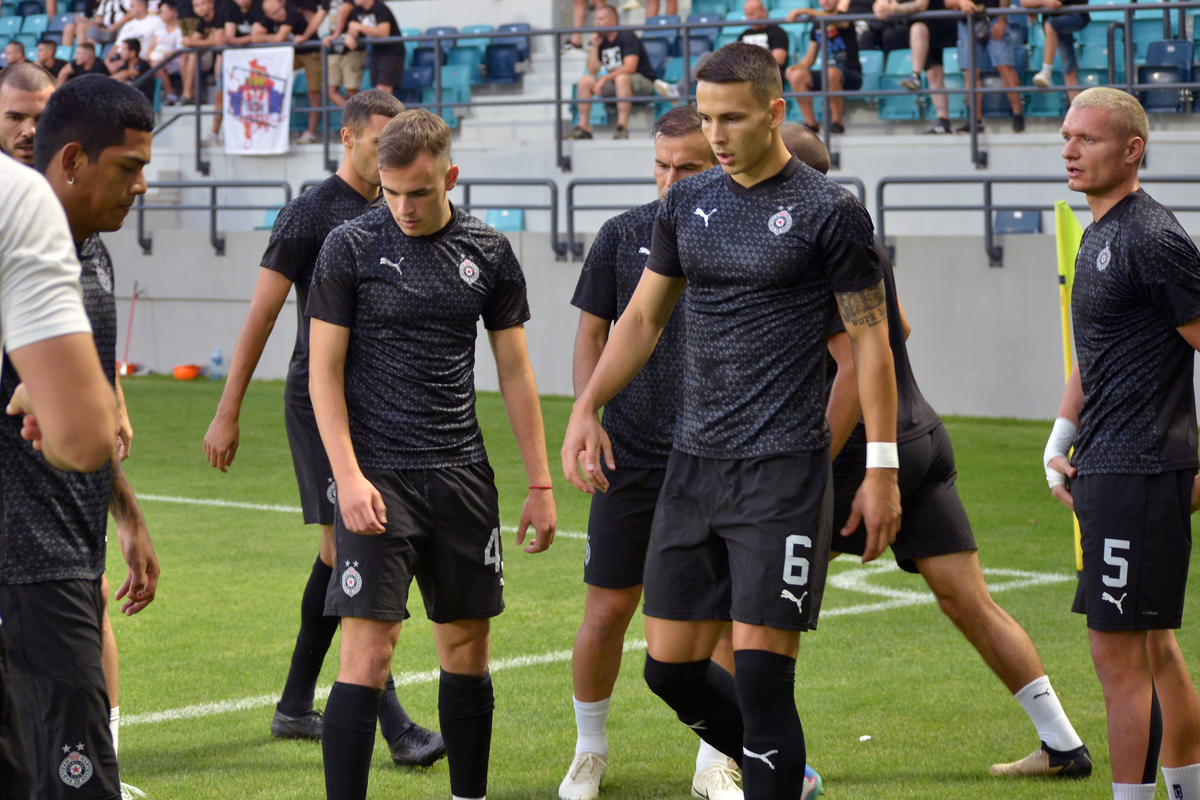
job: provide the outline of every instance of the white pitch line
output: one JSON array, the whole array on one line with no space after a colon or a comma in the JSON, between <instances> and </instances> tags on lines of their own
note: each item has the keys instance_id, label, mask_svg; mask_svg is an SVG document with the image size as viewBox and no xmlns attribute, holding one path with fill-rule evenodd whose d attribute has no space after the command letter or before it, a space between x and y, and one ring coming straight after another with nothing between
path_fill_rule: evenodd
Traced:
<instances>
[{"instance_id":1,"label":"white pitch line","mask_svg":"<svg viewBox=\"0 0 1200 800\"><path fill-rule=\"evenodd\" d=\"M125 715L121 721L121 727L192 719L271 706L278 702L278 695L265 695L234 700L198 704L165 711ZM571 659L572 653L569 649L536 655L519 656L490 662L489 671L493 673L509 669L565 662ZM406 672L393 676L397 687L437 682L440 677L440 670ZM643 640L626 641L623 648L625 652L645 649L647 643ZM317 688L315 695L315 700L324 700L329 696L331 686Z\"/></svg>"},{"instance_id":2,"label":"white pitch line","mask_svg":"<svg viewBox=\"0 0 1200 800\"><path fill-rule=\"evenodd\" d=\"M137 499L141 500L194 505L289 513L302 513L302 507L268 504L263 504L213 499L203 499L151 494L140 494ZM556 538L579 539L587 539L586 534L577 532L560 530L556 534ZM516 532L516 526L504 526L503 531L508 532Z\"/></svg>"}]
</instances>

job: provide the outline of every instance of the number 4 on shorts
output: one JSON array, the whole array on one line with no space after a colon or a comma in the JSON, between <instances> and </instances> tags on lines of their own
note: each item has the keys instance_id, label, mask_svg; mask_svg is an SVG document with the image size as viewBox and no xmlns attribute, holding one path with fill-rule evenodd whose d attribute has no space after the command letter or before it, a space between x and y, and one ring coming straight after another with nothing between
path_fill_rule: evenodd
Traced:
<instances>
[{"instance_id":1,"label":"number 4 on shorts","mask_svg":"<svg viewBox=\"0 0 1200 800\"><path fill-rule=\"evenodd\" d=\"M498 527L493 530L485 548L484 555L484 565L494 565L495 572L499 573L502 568L500 531Z\"/></svg>"}]
</instances>

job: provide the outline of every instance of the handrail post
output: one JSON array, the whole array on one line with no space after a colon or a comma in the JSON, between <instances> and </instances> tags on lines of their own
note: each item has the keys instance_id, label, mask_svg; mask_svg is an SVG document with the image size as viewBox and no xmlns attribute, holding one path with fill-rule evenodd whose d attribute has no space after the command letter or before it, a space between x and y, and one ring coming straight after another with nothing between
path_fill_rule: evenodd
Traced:
<instances>
[{"instance_id":1,"label":"handrail post","mask_svg":"<svg viewBox=\"0 0 1200 800\"><path fill-rule=\"evenodd\" d=\"M976 88L977 80L981 78L977 70L976 55L977 49L974 41L972 27L972 15L967 14L965 18L967 23L968 43L968 102L969 128L971 141L972 161L976 169L987 169L987 155L979 150L979 141L978 120L982 115L981 100Z\"/></svg>"},{"instance_id":2,"label":"handrail post","mask_svg":"<svg viewBox=\"0 0 1200 800\"><path fill-rule=\"evenodd\" d=\"M582 246L577 249L575 240L574 219L574 194L576 185L575 181L570 181L567 186L566 233L566 242L569 256L572 261L577 261L582 254Z\"/></svg>"},{"instance_id":3,"label":"handrail post","mask_svg":"<svg viewBox=\"0 0 1200 800\"><path fill-rule=\"evenodd\" d=\"M202 104L203 73L199 61L200 49L193 49L196 60L194 71L195 127L195 145L196 151L195 160L196 170L206 176L210 174L211 163L202 159L202 127L203 123Z\"/></svg>"},{"instance_id":4,"label":"handrail post","mask_svg":"<svg viewBox=\"0 0 1200 800\"><path fill-rule=\"evenodd\" d=\"M219 237L217 229L217 185L210 186L210 240L214 248L216 255L225 256L225 238Z\"/></svg>"},{"instance_id":5,"label":"handrail post","mask_svg":"<svg viewBox=\"0 0 1200 800\"><path fill-rule=\"evenodd\" d=\"M830 155L832 168L836 169L840 168L840 159L835 159L832 152L832 135L830 130L831 118L829 91L829 54L828 31L827 29L818 37L821 53L821 65L820 70L822 107L823 139L826 150ZM822 20L818 17L812 24L825 26Z\"/></svg>"},{"instance_id":6,"label":"handrail post","mask_svg":"<svg viewBox=\"0 0 1200 800\"><path fill-rule=\"evenodd\" d=\"M985 249L988 255L990 267L1003 267L1003 248L994 243L994 234L992 212L992 182L987 179L983 179Z\"/></svg>"},{"instance_id":7,"label":"handrail post","mask_svg":"<svg viewBox=\"0 0 1200 800\"><path fill-rule=\"evenodd\" d=\"M690 48L690 27L677 31L683 35L682 50L682 54L685 76L690 76L691 65Z\"/></svg>"},{"instance_id":8,"label":"handrail post","mask_svg":"<svg viewBox=\"0 0 1200 800\"><path fill-rule=\"evenodd\" d=\"M889 257L894 263L895 259L895 252L894 247L889 247L887 243L885 223L885 215L886 207L884 201L884 192L885 188L888 183L887 179L881 179L876 187L876 214L875 216L879 239L887 252Z\"/></svg>"},{"instance_id":9,"label":"handrail post","mask_svg":"<svg viewBox=\"0 0 1200 800\"><path fill-rule=\"evenodd\" d=\"M571 158L564 154L564 139L562 127L563 96L562 85L562 40L560 34L554 34L555 99L554 116L554 134L556 141L556 164L561 171L570 172L572 167Z\"/></svg>"},{"instance_id":10,"label":"handrail post","mask_svg":"<svg viewBox=\"0 0 1200 800\"><path fill-rule=\"evenodd\" d=\"M443 116L442 93L442 64L443 52L442 48L443 34L438 34L434 41L435 48L434 70L435 104L435 112L439 117Z\"/></svg>"},{"instance_id":11,"label":"handrail post","mask_svg":"<svg viewBox=\"0 0 1200 800\"><path fill-rule=\"evenodd\" d=\"M1117 29L1121 27L1121 23L1115 21L1111 21L1108 26L1108 85L1116 85L1115 48L1115 34Z\"/></svg>"},{"instance_id":12,"label":"handrail post","mask_svg":"<svg viewBox=\"0 0 1200 800\"><path fill-rule=\"evenodd\" d=\"M322 73L321 99L322 113L322 125L324 130L323 143L323 158L326 170L330 172L336 172L339 164L332 159L330 153L331 149L330 134L331 115L328 109L328 104L330 103L328 87L328 50L322 42L319 52L321 57Z\"/></svg>"},{"instance_id":13,"label":"handrail post","mask_svg":"<svg viewBox=\"0 0 1200 800\"><path fill-rule=\"evenodd\" d=\"M148 256L152 254L152 241L149 237L145 236L145 210L144 193L137 195L138 215L137 236L139 244L142 248L143 254Z\"/></svg>"},{"instance_id":14,"label":"handrail post","mask_svg":"<svg viewBox=\"0 0 1200 800\"><path fill-rule=\"evenodd\" d=\"M684 31L685 35L684 39L683 62L683 89L681 96L684 103L686 103L691 99L692 85L692 78L690 58L690 48L686 35L687 31Z\"/></svg>"},{"instance_id":15,"label":"handrail post","mask_svg":"<svg viewBox=\"0 0 1200 800\"><path fill-rule=\"evenodd\" d=\"M567 247L559 240L558 227L558 187L556 182L548 179L546 183L550 191L550 232L552 248L555 253L557 261L567 261Z\"/></svg>"},{"instance_id":16,"label":"handrail post","mask_svg":"<svg viewBox=\"0 0 1200 800\"><path fill-rule=\"evenodd\" d=\"M1132 33L1132 29L1133 11L1127 8L1124 12L1124 20L1125 24L1124 33L1125 42L1124 47L1126 82L1126 90L1131 96L1134 92L1133 86L1135 81L1134 70L1134 49L1135 45Z\"/></svg>"}]
</instances>

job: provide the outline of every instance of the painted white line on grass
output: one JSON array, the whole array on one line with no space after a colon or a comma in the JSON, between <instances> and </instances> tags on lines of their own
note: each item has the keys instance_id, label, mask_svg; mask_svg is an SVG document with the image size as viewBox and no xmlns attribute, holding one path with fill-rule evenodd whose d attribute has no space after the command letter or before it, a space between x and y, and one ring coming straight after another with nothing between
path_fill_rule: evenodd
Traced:
<instances>
[{"instance_id":1,"label":"painted white line on grass","mask_svg":"<svg viewBox=\"0 0 1200 800\"><path fill-rule=\"evenodd\" d=\"M221 714L273 706L278 702L278 695L264 695L233 700L198 704L159 712L124 715L121 721L122 727L193 719ZM535 655L531 655L495 660L488 666L491 673L514 668L559 663L569 661L572 655L570 649ZM406 672L394 676L395 685L399 687L416 684L433 683L439 680L441 673L437 670L415 672ZM645 649L647 643L643 640L633 640L625 642L623 649L627 652ZM327 699L331 687L317 687L315 700Z\"/></svg>"},{"instance_id":2,"label":"painted white line on grass","mask_svg":"<svg viewBox=\"0 0 1200 800\"><path fill-rule=\"evenodd\" d=\"M289 513L302 513L302 508L297 506L274 505L212 499L205 499L149 494L138 494L138 500L208 506ZM585 533L571 531L559 530L556 534L556 538L578 539L582 540L587 538ZM515 526L504 526L503 531L515 533L517 529Z\"/></svg>"}]
</instances>

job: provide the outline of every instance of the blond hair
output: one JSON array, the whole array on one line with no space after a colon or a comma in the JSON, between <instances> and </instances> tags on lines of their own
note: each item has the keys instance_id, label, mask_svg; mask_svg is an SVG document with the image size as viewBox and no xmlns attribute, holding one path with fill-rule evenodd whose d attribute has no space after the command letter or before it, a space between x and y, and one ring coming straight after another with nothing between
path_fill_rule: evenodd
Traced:
<instances>
[{"instance_id":1,"label":"blond hair","mask_svg":"<svg viewBox=\"0 0 1200 800\"><path fill-rule=\"evenodd\" d=\"M1071 103L1071 108L1101 108L1108 111L1108 122L1117 136L1126 139L1136 137L1141 139L1144 144L1148 141L1149 129L1147 116L1143 107L1135 97L1122 90L1106 87L1091 87L1079 93Z\"/></svg>"},{"instance_id":2,"label":"blond hair","mask_svg":"<svg viewBox=\"0 0 1200 800\"><path fill-rule=\"evenodd\" d=\"M377 145L377 152L380 169L394 169L407 167L413 163L422 152L429 151L437 161L450 163L451 130L441 118L424 108L406 110L396 115L384 128Z\"/></svg>"}]
</instances>

